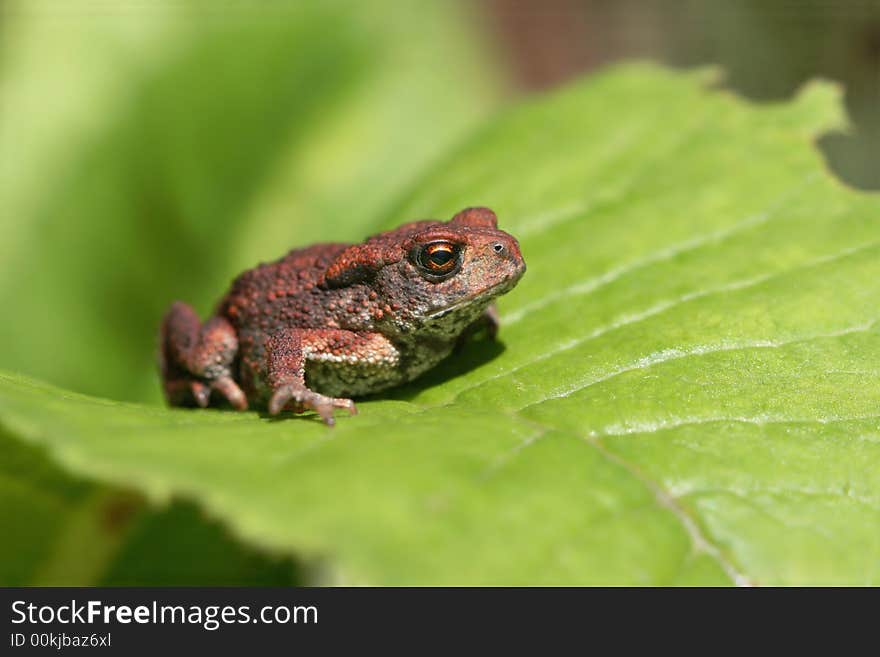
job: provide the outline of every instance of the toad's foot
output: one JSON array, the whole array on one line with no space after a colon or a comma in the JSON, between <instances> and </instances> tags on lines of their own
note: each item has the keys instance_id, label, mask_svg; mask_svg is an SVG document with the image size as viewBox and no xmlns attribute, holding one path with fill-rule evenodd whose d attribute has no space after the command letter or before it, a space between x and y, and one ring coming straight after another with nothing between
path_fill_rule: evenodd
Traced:
<instances>
[{"instance_id":1,"label":"toad's foot","mask_svg":"<svg viewBox=\"0 0 880 657\"><path fill-rule=\"evenodd\" d=\"M268 406L269 414L276 415L286 408L298 413L313 409L329 427L335 424L334 409L347 409L350 415L354 415L358 412L352 399L328 397L310 390L300 383L294 382L280 386L274 391Z\"/></svg>"},{"instance_id":2,"label":"toad's foot","mask_svg":"<svg viewBox=\"0 0 880 657\"><path fill-rule=\"evenodd\" d=\"M190 378L166 379L165 384L166 394L172 405L183 406L194 404L204 409L209 406L212 391L216 391L226 399L233 408L240 411L247 410L248 404L245 394L231 378L225 377L214 380L205 380Z\"/></svg>"}]
</instances>

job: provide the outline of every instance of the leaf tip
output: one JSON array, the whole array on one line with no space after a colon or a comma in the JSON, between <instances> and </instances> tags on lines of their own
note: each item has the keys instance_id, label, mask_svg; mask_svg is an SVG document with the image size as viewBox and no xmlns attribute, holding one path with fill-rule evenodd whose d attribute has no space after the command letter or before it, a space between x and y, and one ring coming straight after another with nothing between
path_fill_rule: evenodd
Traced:
<instances>
[{"instance_id":1,"label":"leaf tip","mask_svg":"<svg viewBox=\"0 0 880 657\"><path fill-rule=\"evenodd\" d=\"M793 110L802 118L804 127L815 137L830 131L845 131L850 129L850 122L844 104L844 89L842 84L826 79L819 78L810 80L801 86L794 97Z\"/></svg>"}]
</instances>

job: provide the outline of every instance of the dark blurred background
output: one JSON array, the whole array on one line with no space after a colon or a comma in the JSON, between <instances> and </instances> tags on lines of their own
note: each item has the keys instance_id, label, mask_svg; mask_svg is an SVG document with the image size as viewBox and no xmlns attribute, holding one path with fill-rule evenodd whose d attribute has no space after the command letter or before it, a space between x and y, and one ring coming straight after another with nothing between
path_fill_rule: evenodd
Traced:
<instances>
[{"instance_id":1,"label":"dark blurred background","mask_svg":"<svg viewBox=\"0 0 880 657\"><path fill-rule=\"evenodd\" d=\"M807 80L820 75L844 84L847 108L853 121L851 133L827 135L821 144L834 170L848 183L866 189L880 189L880 0L481 0L489 29L497 40L505 64L523 91L547 89L615 60L634 57L655 58L676 66L716 64L726 72L725 85L754 100L783 100Z\"/></svg>"}]
</instances>

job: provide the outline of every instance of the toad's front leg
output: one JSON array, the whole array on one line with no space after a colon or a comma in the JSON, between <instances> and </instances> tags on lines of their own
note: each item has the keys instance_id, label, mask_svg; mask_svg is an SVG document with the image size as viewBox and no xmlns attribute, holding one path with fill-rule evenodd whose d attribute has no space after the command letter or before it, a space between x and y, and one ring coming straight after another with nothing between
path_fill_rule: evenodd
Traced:
<instances>
[{"instance_id":1,"label":"toad's front leg","mask_svg":"<svg viewBox=\"0 0 880 657\"><path fill-rule=\"evenodd\" d=\"M479 333L484 332L487 338L491 340L495 340L498 334L500 323L499 313L494 303L487 307L477 319L464 329L464 330L459 336L456 347L459 347Z\"/></svg>"},{"instance_id":2,"label":"toad's front leg","mask_svg":"<svg viewBox=\"0 0 880 657\"><path fill-rule=\"evenodd\" d=\"M334 409L347 409L352 416L357 412L353 400L345 398L337 398L321 394L308 388L305 381L307 363L312 362L332 363L339 368L357 368L359 364L396 360L398 352L385 337L377 333L359 333L335 329L306 329L289 328L276 331L266 340L266 380L271 391L268 407L270 414L277 414L286 408L299 412L310 410L316 411L327 425L334 425Z\"/></svg>"}]
</instances>

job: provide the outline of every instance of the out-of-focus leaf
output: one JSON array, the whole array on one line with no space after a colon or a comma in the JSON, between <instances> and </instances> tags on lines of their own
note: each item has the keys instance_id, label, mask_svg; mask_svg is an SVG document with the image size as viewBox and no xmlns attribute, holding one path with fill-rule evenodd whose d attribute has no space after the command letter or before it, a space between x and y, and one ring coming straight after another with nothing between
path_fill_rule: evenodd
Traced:
<instances>
[{"instance_id":1,"label":"out-of-focus leaf","mask_svg":"<svg viewBox=\"0 0 880 657\"><path fill-rule=\"evenodd\" d=\"M100 485L63 472L38 448L0 432L0 524L4 529L4 539L0 548L0 586L50 585L290 585L302 582L297 565L289 558L269 555L234 541L217 522L208 520L200 510L181 502L150 509L142 496L125 489Z\"/></svg>"},{"instance_id":2,"label":"out-of-focus leaf","mask_svg":"<svg viewBox=\"0 0 880 657\"><path fill-rule=\"evenodd\" d=\"M457 4L442 2L331 2L217 3L203 0L112 3L78 0L63 3L29 0L4 4L3 60L0 64L0 252L0 364L80 390L122 399L158 399L153 362L155 331L163 311L174 298L183 298L206 313L237 271L314 239L333 240L365 230L380 207L491 105L496 94L487 80L485 57L464 29L465 17Z\"/></svg>"},{"instance_id":3,"label":"out-of-focus leaf","mask_svg":"<svg viewBox=\"0 0 880 657\"><path fill-rule=\"evenodd\" d=\"M844 188L826 173L812 142L823 130L841 123L838 93L827 84L811 84L791 103L757 107L704 87L705 75L678 75L642 65L614 70L500 116L420 182L386 224L411 216L447 216L464 205L487 204L497 209L503 226L519 237L530 269L517 290L502 300L504 347L474 343L421 381L363 405L357 418L342 418L333 432L310 418L277 421L231 412L171 410L106 401L67 392L18 376L0 376L0 422L14 435L43 445L67 469L105 481L132 485L154 500L184 494L223 519L241 536L259 545L329 560L343 581L382 583L661 583L876 584L880 575L880 391L878 313L880 295L880 199Z\"/></svg>"}]
</instances>

